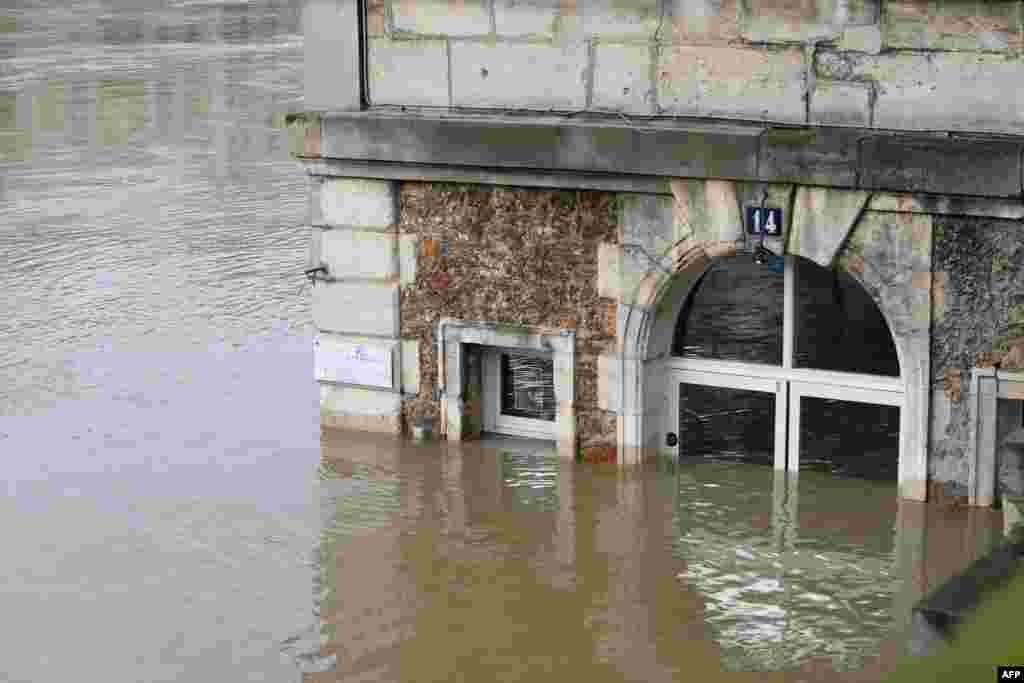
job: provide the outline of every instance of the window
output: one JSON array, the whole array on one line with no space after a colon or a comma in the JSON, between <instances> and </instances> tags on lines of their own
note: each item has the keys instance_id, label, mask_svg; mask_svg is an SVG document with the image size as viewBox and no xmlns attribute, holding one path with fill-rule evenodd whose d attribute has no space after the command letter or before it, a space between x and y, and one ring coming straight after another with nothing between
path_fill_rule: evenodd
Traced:
<instances>
[{"instance_id":1,"label":"window","mask_svg":"<svg viewBox=\"0 0 1024 683\"><path fill-rule=\"evenodd\" d=\"M902 393L896 349L886 321L870 296L848 273L831 270L799 257L787 256L784 273L775 272L742 254L718 259L694 285L677 321L670 367L679 389L669 393L678 420L680 455L771 463L778 469L815 469L876 479L895 480L898 472L900 412Z\"/></svg>"},{"instance_id":2,"label":"window","mask_svg":"<svg viewBox=\"0 0 1024 683\"><path fill-rule=\"evenodd\" d=\"M484 430L497 433L551 439L556 437L556 424L557 404L554 388L554 364L551 354L530 350L502 348L487 348L484 352L484 380L483 385L484 407Z\"/></svg>"}]
</instances>

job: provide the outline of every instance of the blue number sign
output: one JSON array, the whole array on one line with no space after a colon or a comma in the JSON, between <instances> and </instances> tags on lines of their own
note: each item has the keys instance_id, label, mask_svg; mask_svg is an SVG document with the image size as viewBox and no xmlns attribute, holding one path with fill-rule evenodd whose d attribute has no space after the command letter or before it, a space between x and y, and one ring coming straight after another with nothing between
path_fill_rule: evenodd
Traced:
<instances>
[{"instance_id":1,"label":"blue number sign","mask_svg":"<svg viewBox=\"0 0 1024 683\"><path fill-rule=\"evenodd\" d=\"M746 216L747 230L748 234L757 236L762 235L770 237L782 235L782 208L748 206L746 209Z\"/></svg>"}]
</instances>

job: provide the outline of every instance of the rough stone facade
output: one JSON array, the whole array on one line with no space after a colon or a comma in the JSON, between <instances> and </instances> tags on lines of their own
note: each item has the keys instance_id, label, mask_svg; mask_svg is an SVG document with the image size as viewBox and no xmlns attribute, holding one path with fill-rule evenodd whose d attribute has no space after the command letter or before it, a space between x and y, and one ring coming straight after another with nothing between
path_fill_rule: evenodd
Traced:
<instances>
[{"instance_id":1,"label":"rough stone facade","mask_svg":"<svg viewBox=\"0 0 1024 683\"><path fill-rule=\"evenodd\" d=\"M575 329L576 335L575 401L577 426L582 448L615 444L615 416L598 407L597 357L611 348L615 341L614 302L598 295L598 244L618 242L617 197L612 193L538 190L436 183L403 183L400 190L398 227L401 235L415 236L419 245L415 282L401 288L401 338L419 341L421 392L403 401L402 417L406 430L417 416L431 416L439 424L439 402L430 390L438 377L435 322L443 317L552 329Z\"/></svg>"},{"instance_id":2,"label":"rough stone facade","mask_svg":"<svg viewBox=\"0 0 1024 683\"><path fill-rule=\"evenodd\" d=\"M971 367L990 367L997 364L1007 369L1006 357L1012 340L1024 335L1024 230L1018 221L956 216L942 216L935 219L934 261L937 278L942 285L934 304L935 313L932 336L933 428L929 474L936 480L951 482L947 489L963 494L968 475L966 455L970 430L969 394ZM999 471L1004 490L1008 482L1018 476L1016 462L1007 462ZM997 444L1005 437L1012 415L1004 409L999 414Z\"/></svg>"}]
</instances>

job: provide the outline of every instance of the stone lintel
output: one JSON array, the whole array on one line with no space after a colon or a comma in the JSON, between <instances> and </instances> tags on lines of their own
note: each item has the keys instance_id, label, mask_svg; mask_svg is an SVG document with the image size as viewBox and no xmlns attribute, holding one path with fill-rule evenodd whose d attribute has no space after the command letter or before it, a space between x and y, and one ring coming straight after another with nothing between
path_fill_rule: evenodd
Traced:
<instances>
[{"instance_id":1,"label":"stone lintel","mask_svg":"<svg viewBox=\"0 0 1024 683\"><path fill-rule=\"evenodd\" d=\"M385 177L493 182L530 178L533 185L563 186L581 173L593 189L664 192L663 178L680 177L792 183L895 192L951 194L993 198L1022 198L1023 136L957 136L899 133L860 128L767 126L763 124L683 118L625 122L617 117L585 115L575 118L536 114L445 115L373 109L359 112L331 112L322 119L321 159L305 161L313 174L330 171L329 159L362 166L364 176L374 177L377 168Z\"/></svg>"}]
</instances>

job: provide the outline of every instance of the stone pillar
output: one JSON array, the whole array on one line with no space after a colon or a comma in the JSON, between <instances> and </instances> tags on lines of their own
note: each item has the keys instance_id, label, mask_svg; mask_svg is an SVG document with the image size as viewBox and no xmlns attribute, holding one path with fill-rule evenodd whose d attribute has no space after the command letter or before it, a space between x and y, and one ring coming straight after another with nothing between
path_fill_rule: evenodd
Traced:
<instances>
[{"instance_id":1,"label":"stone pillar","mask_svg":"<svg viewBox=\"0 0 1024 683\"><path fill-rule=\"evenodd\" d=\"M313 177L311 192L312 265L325 267L313 289L313 320L317 330L316 371L320 385L322 425L333 427L394 433L400 433L400 408L403 377L411 381L414 373L402 371L402 346L399 337L399 268L397 222L397 183L390 181L345 178Z\"/></svg>"}]
</instances>

